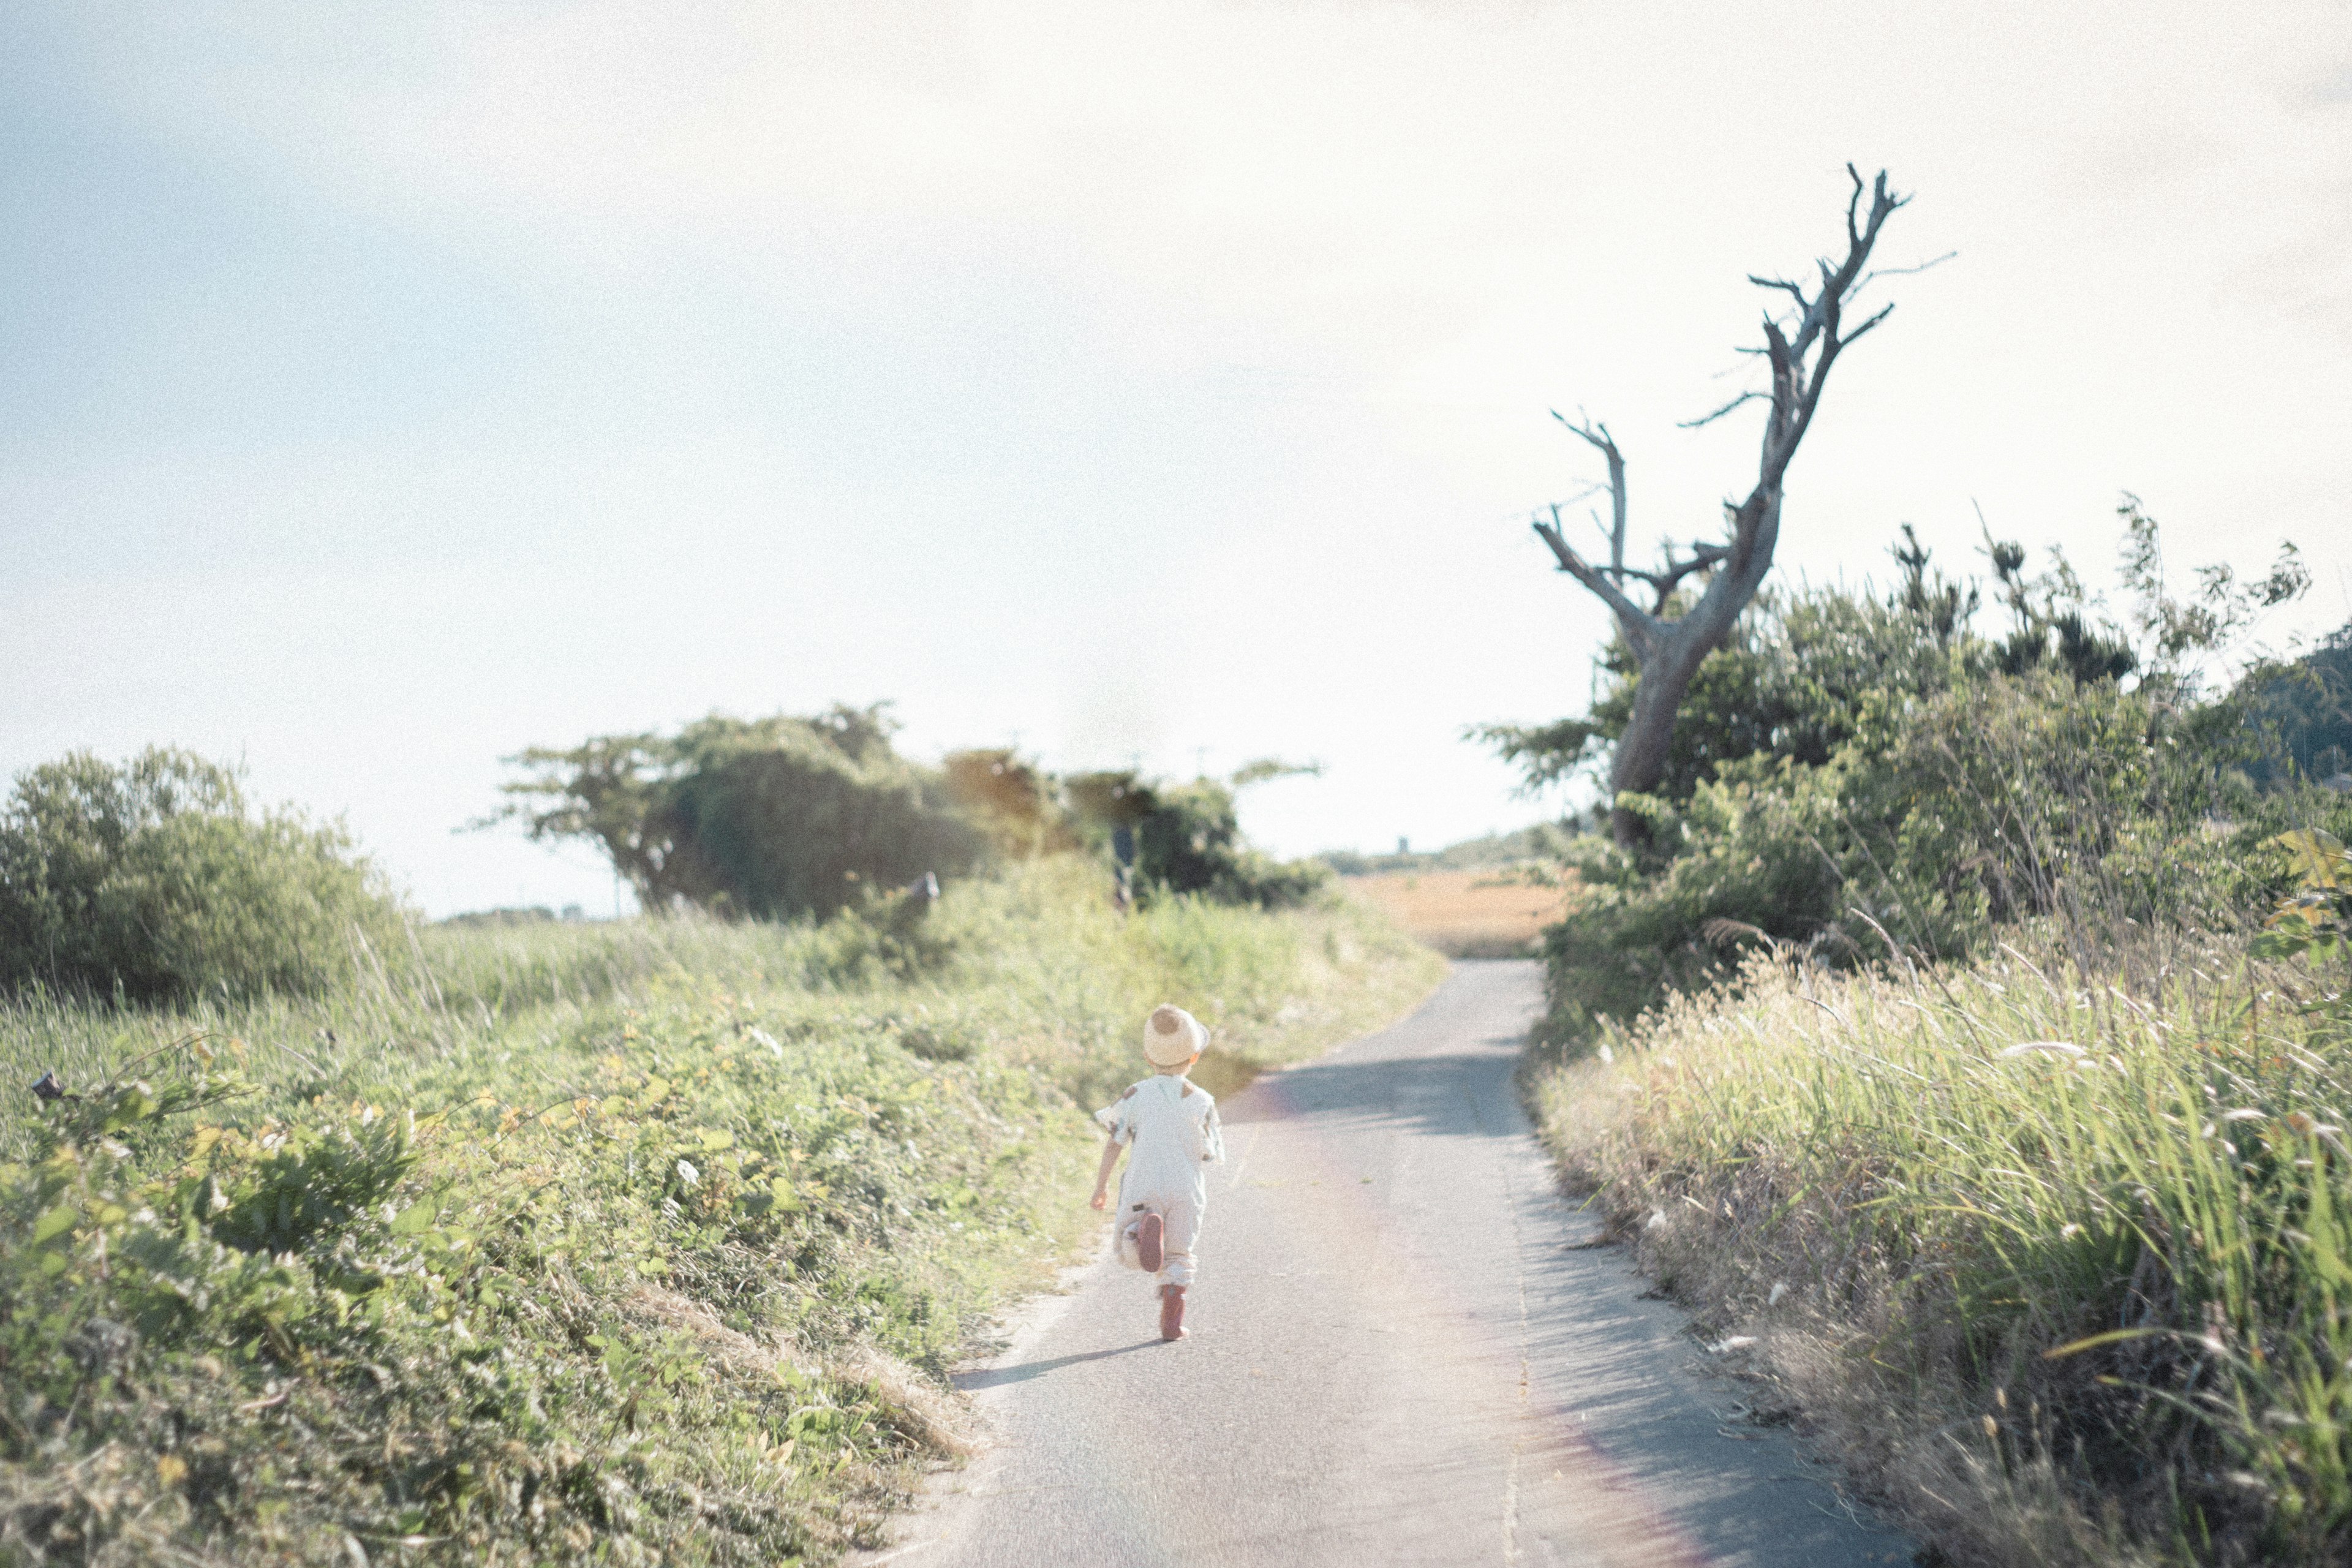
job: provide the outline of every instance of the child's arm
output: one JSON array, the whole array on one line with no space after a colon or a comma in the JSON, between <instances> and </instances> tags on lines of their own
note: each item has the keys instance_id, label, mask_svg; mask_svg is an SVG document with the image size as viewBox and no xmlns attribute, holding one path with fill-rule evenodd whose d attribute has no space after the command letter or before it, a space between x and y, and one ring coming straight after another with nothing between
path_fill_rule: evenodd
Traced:
<instances>
[{"instance_id":1,"label":"child's arm","mask_svg":"<svg viewBox=\"0 0 2352 1568\"><path fill-rule=\"evenodd\" d=\"M1108 1201L1108 1184L1111 1173L1118 1162L1121 1146L1114 1136L1105 1143L1098 1168L1097 1186L1090 1201L1090 1206L1097 1210L1105 1209Z\"/></svg>"}]
</instances>

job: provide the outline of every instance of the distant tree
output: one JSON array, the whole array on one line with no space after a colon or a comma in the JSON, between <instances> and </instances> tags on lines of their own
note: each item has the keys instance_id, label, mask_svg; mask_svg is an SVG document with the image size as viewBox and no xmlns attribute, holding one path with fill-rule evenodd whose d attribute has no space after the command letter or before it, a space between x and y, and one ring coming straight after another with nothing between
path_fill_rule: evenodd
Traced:
<instances>
[{"instance_id":1,"label":"distant tree","mask_svg":"<svg viewBox=\"0 0 2352 1568\"><path fill-rule=\"evenodd\" d=\"M967 871L989 851L987 835L952 799L945 778L898 756L889 741L896 728L883 703L865 708L837 707L819 715L745 721L715 714L668 736L651 733L594 737L573 748L532 748L509 760L527 774L502 786L510 804L490 820L520 820L533 839L581 838L600 846L649 910L688 904L726 915L766 919L829 915L861 899L867 889L901 886L928 874Z\"/></svg>"},{"instance_id":2,"label":"distant tree","mask_svg":"<svg viewBox=\"0 0 2352 1568\"><path fill-rule=\"evenodd\" d=\"M81 751L20 773L0 816L0 984L39 984L65 992L164 1002L210 993L241 996L316 994L349 981L360 966L362 944L395 965L401 962L404 912L340 823L315 824L288 807L253 815L234 771L182 750L152 748L118 765Z\"/></svg>"},{"instance_id":3,"label":"distant tree","mask_svg":"<svg viewBox=\"0 0 2352 1568\"><path fill-rule=\"evenodd\" d=\"M1727 637L1769 571L1778 539L1785 474L1814 416L1831 369L1842 351L1886 318L1888 305L1848 330L1843 312L1872 275L1865 268L1885 221L1908 199L1891 193L1883 170L1867 191L1857 170L1847 166L1854 186L1846 213L1844 258L1818 262L1819 279L1812 286L1780 278L1751 277L1759 287L1788 294L1793 308L1787 321L1768 312L1762 327L1769 374L1769 391L1746 392L1693 425L1709 424L1753 400L1769 404L1758 478L1745 500L1726 505L1730 538L1719 543L1698 544L1678 560L1669 540L1654 571L1628 566L1625 554L1628 512L1625 459L1605 424L1554 416L1604 458L1612 521L1601 530L1610 548L1606 564L1593 565L1568 542L1559 505L1533 524L1560 567L1610 607L1626 656L1637 672L1632 708L1612 745L1609 782L1612 797L1653 792L1669 766L1677 710L1701 664ZM1633 847L1645 833L1642 813L1621 803L1611 811L1612 833L1621 846ZM1684 584L1703 574L1706 585L1694 600L1684 598ZM1645 608L1627 592L1638 583L1653 598Z\"/></svg>"},{"instance_id":4,"label":"distant tree","mask_svg":"<svg viewBox=\"0 0 2352 1568\"><path fill-rule=\"evenodd\" d=\"M2248 679L2249 694L2257 722L2274 738L2272 752L2257 773L2266 778L2287 774L2325 783L2352 774L2352 624L2328 636L2318 647L2302 658L2260 669Z\"/></svg>"},{"instance_id":5,"label":"distant tree","mask_svg":"<svg viewBox=\"0 0 2352 1568\"><path fill-rule=\"evenodd\" d=\"M1222 902L1278 908L1301 903L1315 894L1328 878L1320 863L1279 861L1245 844L1239 831L1235 789L1279 776L1319 772L1318 766L1287 764L1269 759L1247 764L1229 781L1202 777L1187 784L1150 783L1130 770L1077 774L1065 781L1066 793L1080 820L1100 834L1123 826L1133 832L1137 849L1136 879L1146 900L1162 894L1197 894Z\"/></svg>"},{"instance_id":6,"label":"distant tree","mask_svg":"<svg viewBox=\"0 0 2352 1568\"><path fill-rule=\"evenodd\" d=\"M982 829L999 852L1013 858L1026 858L1076 847L1078 839L1067 810L1062 804L1056 779L1009 748L970 749L950 753L943 762L947 792L976 826Z\"/></svg>"}]
</instances>

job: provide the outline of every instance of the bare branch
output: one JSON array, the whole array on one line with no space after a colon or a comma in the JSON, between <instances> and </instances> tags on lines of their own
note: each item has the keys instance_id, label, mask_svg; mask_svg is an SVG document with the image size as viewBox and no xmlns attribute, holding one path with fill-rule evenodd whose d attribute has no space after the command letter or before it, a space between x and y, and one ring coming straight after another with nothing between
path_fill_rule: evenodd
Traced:
<instances>
[{"instance_id":1,"label":"bare branch","mask_svg":"<svg viewBox=\"0 0 2352 1568\"><path fill-rule=\"evenodd\" d=\"M1674 560L1671 544L1663 552L1664 565L1656 572L1627 569L1619 575L1641 580L1651 588L1655 597L1654 614L1662 617L1682 583L1695 573L1712 569L1731 556L1734 547L1728 544L1695 545L1691 558L1678 563Z\"/></svg>"},{"instance_id":2,"label":"bare branch","mask_svg":"<svg viewBox=\"0 0 2352 1568\"><path fill-rule=\"evenodd\" d=\"M1811 285L1774 275L1749 274L1750 283L1790 299L1792 311L1767 310L1762 321L1763 346L1738 350L1767 361L1768 385L1745 391L1681 428L1700 429L1759 400L1769 404L1755 484L1743 500L1725 501L1727 539L1678 554L1668 540L1654 570L1626 565L1627 493L1623 456L1605 426L1586 418L1554 417L1607 459L1613 518L1601 529L1609 541L1609 564L1596 568L1567 544L1558 505L1531 521L1561 568L1609 606L1641 667L1626 723L1612 748L1608 784L1619 796L1653 790L1667 763L1676 710L1703 660L1727 637L1770 570L1780 531L1784 475L1811 425L1832 366L1844 349L1885 321L1892 307L1882 308L1849 328L1845 316L1859 289L1878 276L1921 272L1951 258L1948 254L1909 267L1871 269L1868 263L1885 222L1909 199L1891 189L1884 171L1866 183L1854 164L1846 165L1852 187L1843 215L1844 256L1819 258ZM1637 844L1648 831L1637 811L1623 805L1612 810L1612 831L1621 845ZM1706 584L1675 619L1664 618L1677 594L1703 573ZM1627 594L1635 583L1650 591L1655 608L1643 611Z\"/></svg>"},{"instance_id":3,"label":"bare branch","mask_svg":"<svg viewBox=\"0 0 2352 1568\"><path fill-rule=\"evenodd\" d=\"M1604 423L1573 423L1553 409L1552 417L1601 453L1607 464L1609 488L1612 500L1612 525L1610 531L1612 568L1622 572L1624 564L1624 547L1628 518L1628 502L1624 459Z\"/></svg>"},{"instance_id":4,"label":"bare branch","mask_svg":"<svg viewBox=\"0 0 2352 1568\"><path fill-rule=\"evenodd\" d=\"M1767 400L1767 395L1761 391L1751 389L1742 393L1718 408L1695 420L1678 423L1677 427L1684 429L1697 429L1712 424L1751 401Z\"/></svg>"},{"instance_id":5,"label":"bare branch","mask_svg":"<svg viewBox=\"0 0 2352 1568\"><path fill-rule=\"evenodd\" d=\"M1895 305L1891 302L1879 310L1843 337L1839 346L1843 348L1849 346L1888 317L1894 309Z\"/></svg>"},{"instance_id":6,"label":"bare branch","mask_svg":"<svg viewBox=\"0 0 2352 1568\"><path fill-rule=\"evenodd\" d=\"M1934 258L1908 266L1873 268L1855 286L1857 291L1876 278L1909 275L1922 273L1958 257L1960 253L1956 248Z\"/></svg>"},{"instance_id":7,"label":"bare branch","mask_svg":"<svg viewBox=\"0 0 2352 1568\"><path fill-rule=\"evenodd\" d=\"M1557 508L1553 508L1551 521L1531 520L1534 530L1552 552L1560 568L1606 604L1638 657L1645 653L1662 628L1654 616L1636 605L1609 576L1589 565L1565 539Z\"/></svg>"},{"instance_id":8,"label":"bare branch","mask_svg":"<svg viewBox=\"0 0 2352 1568\"><path fill-rule=\"evenodd\" d=\"M1794 298L1798 308L1801 311L1807 308L1806 298L1801 286L1787 279L1767 277L1756 274L1748 274L1748 279L1750 283L1762 288L1785 290Z\"/></svg>"}]
</instances>

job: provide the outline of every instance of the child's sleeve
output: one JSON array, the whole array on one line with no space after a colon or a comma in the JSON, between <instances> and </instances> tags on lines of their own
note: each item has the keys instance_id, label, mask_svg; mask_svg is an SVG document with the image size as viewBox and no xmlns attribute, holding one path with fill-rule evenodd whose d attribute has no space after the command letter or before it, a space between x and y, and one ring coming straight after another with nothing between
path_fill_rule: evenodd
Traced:
<instances>
[{"instance_id":1,"label":"child's sleeve","mask_svg":"<svg viewBox=\"0 0 2352 1568\"><path fill-rule=\"evenodd\" d=\"M1202 1159L1204 1163L1222 1163L1224 1158L1221 1124L1218 1111L1213 1103L1207 1110L1203 1121L1203 1149Z\"/></svg>"},{"instance_id":2,"label":"child's sleeve","mask_svg":"<svg viewBox=\"0 0 2352 1568\"><path fill-rule=\"evenodd\" d=\"M1131 1144L1135 1133L1131 1106L1135 1090L1131 1089L1115 1103L1094 1113L1094 1120L1100 1125L1111 1141L1122 1144Z\"/></svg>"}]
</instances>

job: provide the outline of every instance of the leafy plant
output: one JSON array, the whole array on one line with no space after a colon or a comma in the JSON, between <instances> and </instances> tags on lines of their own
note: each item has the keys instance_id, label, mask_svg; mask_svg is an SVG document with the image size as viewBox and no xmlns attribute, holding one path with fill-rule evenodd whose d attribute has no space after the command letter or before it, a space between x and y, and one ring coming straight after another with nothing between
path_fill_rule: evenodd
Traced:
<instances>
[{"instance_id":1,"label":"leafy plant","mask_svg":"<svg viewBox=\"0 0 2352 1568\"><path fill-rule=\"evenodd\" d=\"M1066 790L1081 820L1100 835L1119 827L1132 833L1136 853L1136 878L1143 899L1197 896L1223 903L1276 909L1297 907L1311 900L1328 881L1326 868L1315 862L1282 862L1245 844L1239 830L1235 789L1292 773L1316 770L1270 760L1247 764L1231 783L1202 777L1187 784L1150 783L1130 772L1087 773L1067 780Z\"/></svg>"},{"instance_id":2,"label":"leafy plant","mask_svg":"<svg viewBox=\"0 0 2352 1568\"><path fill-rule=\"evenodd\" d=\"M512 759L527 775L504 785L510 805L495 820L520 819L533 839L581 838L600 846L649 910L690 906L727 916L768 919L828 915L859 901L866 888L899 886L927 875L961 873L978 864L989 846L985 833L955 806L942 778L898 756L889 743L896 726L879 703L866 709L837 707L822 715L743 721L715 714L668 736L651 733L595 737L570 749L534 747Z\"/></svg>"},{"instance_id":3,"label":"leafy plant","mask_svg":"<svg viewBox=\"0 0 2352 1568\"><path fill-rule=\"evenodd\" d=\"M2279 958L2306 954L2327 958L2342 953L2352 942L2352 856L2333 835L2316 829L2298 829L2273 837L2267 844L2287 853L2299 891L2278 906L2253 943L2258 956Z\"/></svg>"},{"instance_id":4,"label":"leafy plant","mask_svg":"<svg viewBox=\"0 0 2352 1568\"><path fill-rule=\"evenodd\" d=\"M149 1002L213 991L236 995L319 994L356 976L364 947L392 953L402 940L402 911L341 824L315 825L288 808L251 815L234 771L179 750L151 749L117 766L81 752L20 773L0 819L0 983Z\"/></svg>"},{"instance_id":5,"label":"leafy plant","mask_svg":"<svg viewBox=\"0 0 2352 1568\"><path fill-rule=\"evenodd\" d=\"M1280 916L1178 897L1121 921L1103 907L1097 868L1059 856L951 884L923 921L943 956L903 972L874 957L888 913L847 911L823 924L677 919L422 930L429 984L356 984L315 1001L196 999L182 1016L33 995L0 1000L0 1076L59 1091L0 1100L0 1561L418 1561L740 1564L829 1561L863 1543L931 1459L964 1451L961 1418L941 1375L975 1322L1010 1291L1049 1278L1087 1214L1072 1200L1093 1145L1081 1110L1137 1073L1134 1020L1171 995L1198 1010L1240 1062L1283 1061L1394 1015L1433 983L1437 961L1352 907Z\"/></svg>"}]
</instances>

